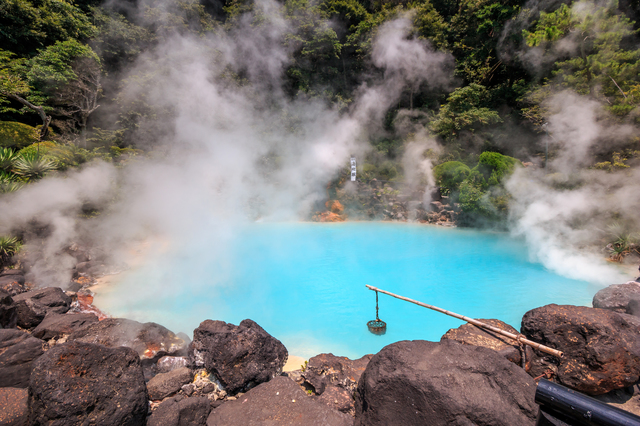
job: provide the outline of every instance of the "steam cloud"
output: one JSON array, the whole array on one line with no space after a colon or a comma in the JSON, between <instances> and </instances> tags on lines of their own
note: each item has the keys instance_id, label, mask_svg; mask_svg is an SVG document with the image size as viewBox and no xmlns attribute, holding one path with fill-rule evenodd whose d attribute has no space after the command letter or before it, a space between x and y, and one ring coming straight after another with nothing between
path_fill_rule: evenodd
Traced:
<instances>
[{"instance_id":1,"label":"steam cloud","mask_svg":"<svg viewBox=\"0 0 640 426\"><path fill-rule=\"evenodd\" d=\"M403 92L423 86L448 88L453 84L451 55L435 51L424 41L409 38L410 20L404 16L380 26L373 43L372 65L384 70L383 78L364 82L348 112L340 112L319 101L286 98L282 89L282 76L290 56L280 40L290 30L277 2L263 0L256 2L256 11L268 24L252 25L252 14L245 15L232 35L221 31L203 38L176 34L141 56L123 80L128 84L124 101L149 103L167 118L161 123L142 123L139 139L154 142L156 157L136 160L134 165L121 169L102 163L93 164L77 172L44 180L0 201L3 214L0 231L7 232L34 219L50 228L50 234L26 248L38 256L32 272L37 283L64 286L69 281L73 260L62 250L72 242L83 238L103 245L118 260L127 261L128 253L120 248L131 239L159 235L173 247L172 254L211 238L209 258L224 259L225 247L243 223L258 220L298 220L308 214L325 196L325 183L347 165L350 153L362 157L369 150L369 132L376 131L387 109L398 101ZM595 102L565 91L552 98L548 107L554 111L548 122L549 143L556 156L546 170L519 169L506 185L513 196L512 210L513 234L525 237L535 258L558 273L576 278L607 283L626 280L601 261L602 253L577 251L576 247L586 247L611 216L613 205L630 221L632 212L640 211L638 170L612 174L580 168L602 139L625 139L633 130L627 126L606 127L600 122L601 107ZM434 185L430 159L422 156L426 150L439 151L438 143L423 130L411 128L400 130L413 135L407 144L403 161L409 186ZM73 217L85 202L102 203L117 196L106 213L81 227ZM221 261L220 275L230 266ZM558 181L569 182L559 191ZM400 117L418 113L405 111Z\"/></svg>"},{"instance_id":2,"label":"steam cloud","mask_svg":"<svg viewBox=\"0 0 640 426\"><path fill-rule=\"evenodd\" d=\"M267 24L253 25L251 13L242 17L238 30L230 34L221 31L203 38L176 34L141 56L122 81L128 83L122 102L146 102L167 119L152 123L141 123L139 135L141 141L153 142L155 157L135 159L135 164L118 170L107 164L97 164L65 177L44 180L3 201L3 210L17 213L3 217L3 230L15 228L34 218L52 230L51 236L44 239L44 253L33 272L35 281L44 285L64 286L69 282L71 259L62 250L76 239L86 239L106 247L115 259L126 261L128 255L121 245L133 238L159 235L171 245L173 254L204 239L215 239L208 256L224 258L225 247L243 223L258 220L298 220L312 212L316 203L324 199L326 182L347 165L350 154L363 155L368 151L368 133L398 99L404 90L423 84L439 87L450 83L451 55L433 51L425 41L408 39L410 21L403 17L382 25L374 41L373 64L384 70L384 77L363 84L348 111L343 114L318 101L303 99L289 100L282 92L282 75L290 56L281 43L283 34L291 30L281 13L279 4L271 0L256 1L256 11ZM116 200L110 202L108 211L79 228L73 217L82 203L88 201L103 202L115 194Z\"/></svg>"},{"instance_id":3,"label":"steam cloud","mask_svg":"<svg viewBox=\"0 0 640 426\"><path fill-rule=\"evenodd\" d=\"M512 231L517 235L524 236L534 257L552 270L570 277L605 284L625 281L629 278L603 262L603 253L592 250L592 244L595 236L602 235L615 214L625 221L631 221L637 228L636 216L633 212L640 208L640 200L629 195L640 191L638 168L616 173L585 169L588 154L592 154L603 141L616 142L632 136L634 130L631 126L606 124L597 117L604 115L601 104L577 95L571 92L561 92L550 98L547 106L552 112L548 124L549 135L545 142L555 154L546 169L519 169L506 184L513 197L511 212L514 223Z\"/></svg>"}]
</instances>

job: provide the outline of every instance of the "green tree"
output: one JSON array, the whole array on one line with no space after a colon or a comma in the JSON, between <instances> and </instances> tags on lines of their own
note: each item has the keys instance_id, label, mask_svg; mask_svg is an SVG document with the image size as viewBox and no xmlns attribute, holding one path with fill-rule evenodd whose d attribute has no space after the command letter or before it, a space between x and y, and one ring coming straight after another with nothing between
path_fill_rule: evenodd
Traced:
<instances>
[{"instance_id":1,"label":"green tree","mask_svg":"<svg viewBox=\"0 0 640 426\"><path fill-rule=\"evenodd\" d=\"M575 3L573 9L563 5L553 13L542 14L531 30L523 32L529 46L542 46L548 49L567 38L577 44L576 54L555 63L552 77L545 82L543 86L534 88L526 97L529 105L525 112L533 121L544 122L545 110L539 106L558 88L569 88L578 93L600 99L607 104L610 111L619 116L625 116L640 103L640 97L635 96L640 85L640 49L626 48L625 40L634 35L633 24L626 16L617 12L617 1L610 1L606 7L588 2Z\"/></svg>"},{"instance_id":2,"label":"green tree","mask_svg":"<svg viewBox=\"0 0 640 426\"><path fill-rule=\"evenodd\" d=\"M474 83L486 86L498 85L506 81L512 83L518 79L523 71L516 68L506 66L498 56L497 48L504 24L518 13L523 2L522 0L503 0L498 2L491 0L460 0L458 4L457 13L450 17L448 38L452 52L456 58L456 73L468 83Z\"/></svg>"},{"instance_id":3,"label":"green tree","mask_svg":"<svg viewBox=\"0 0 640 426\"><path fill-rule=\"evenodd\" d=\"M464 130L473 132L478 130L484 126L501 122L502 120L497 112L489 108L490 95L485 86L473 83L469 85L455 90L448 96L447 101L441 108L436 117L430 124L431 129L436 133L446 139L456 136L460 131Z\"/></svg>"},{"instance_id":4,"label":"green tree","mask_svg":"<svg viewBox=\"0 0 640 426\"><path fill-rule=\"evenodd\" d=\"M1 0L0 5L0 46L23 57L33 56L38 50L53 44L57 41L76 39L86 40L94 35L96 29L91 22L90 17L72 3L65 0Z\"/></svg>"},{"instance_id":5,"label":"green tree","mask_svg":"<svg viewBox=\"0 0 640 426\"><path fill-rule=\"evenodd\" d=\"M25 60L19 58L15 58L13 53L0 49L0 112L15 112L24 113L24 107L37 113L42 121L42 126L39 135L40 140L45 139L48 133L48 128L51 120L51 116L47 114L44 107L36 101L32 102L29 98L33 92L31 87L28 83L25 73L26 71ZM13 107L10 101L16 102L22 105L23 109L19 110Z\"/></svg>"}]
</instances>

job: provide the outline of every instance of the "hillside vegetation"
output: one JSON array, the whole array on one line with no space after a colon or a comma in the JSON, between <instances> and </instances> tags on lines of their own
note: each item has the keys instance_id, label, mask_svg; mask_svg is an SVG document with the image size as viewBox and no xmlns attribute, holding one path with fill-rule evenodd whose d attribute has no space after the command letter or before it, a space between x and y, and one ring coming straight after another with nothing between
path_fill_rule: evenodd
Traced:
<instances>
[{"instance_id":1,"label":"hillside vegetation","mask_svg":"<svg viewBox=\"0 0 640 426\"><path fill-rule=\"evenodd\" d=\"M422 149L416 154L434 167L431 184L428 174L419 178L421 185L436 184L460 206L460 226L508 222L513 202L525 203L506 183L517 169L537 170L550 190L564 191L590 184L592 177L631 173L640 167L640 145L636 130L640 120L640 53L638 32L640 9L636 1L616 1L430 0L280 0L268 6L277 9L283 21L264 44L279 43L286 55L279 87L258 87L251 67L228 67L216 76L228 86L281 96L291 101L317 102L341 114L347 114L364 88L391 72L404 73L406 68L382 67L373 52L374 42L388 23L400 18L411 21L408 39L421 41L432 52L425 64L440 62L432 78L418 79L407 74L400 94L367 137L370 150L358 162L359 179L405 183L408 179L406 156L409 143L419 136L433 141L437 149ZM152 100L154 73L168 73L167 69L136 67L141 58L159 54L158 48L177 35L185 39L237 38L238 32L273 24L273 19L263 15L268 8L250 0L132 0L119 2L92 0L1 0L0 9L0 186L2 193L15 192L55 171L75 168L96 159L122 164L136 156L152 156L172 114L171 108ZM616 254L636 251L638 217L614 208L602 213L603 221L621 232L606 233ZM583 144L581 135L563 132L560 123L584 119L586 131L595 126ZM279 155L265 154L261 168L277 168ZM410 52L398 50L394 62L414 60ZM298 117L290 116L290 134L296 134ZM214 58L224 47L199 52ZM574 144L577 150L567 155L566 144ZM577 108L589 106L590 116ZM255 109L269 109L268 101Z\"/></svg>"}]
</instances>

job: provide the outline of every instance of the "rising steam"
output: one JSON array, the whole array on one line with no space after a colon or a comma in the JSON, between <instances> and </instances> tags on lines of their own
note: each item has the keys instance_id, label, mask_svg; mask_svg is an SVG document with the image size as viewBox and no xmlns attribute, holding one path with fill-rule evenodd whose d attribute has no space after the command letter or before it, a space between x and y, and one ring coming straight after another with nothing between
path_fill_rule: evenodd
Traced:
<instances>
[{"instance_id":1,"label":"rising steam","mask_svg":"<svg viewBox=\"0 0 640 426\"><path fill-rule=\"evenodd\" d=\"M426 41L409 39L410 20L403 17L380 26L373 45L373 65L383 70L384 77L364 82L348 111L342 113L321 102L300 98L292 101L282 93L282 76L290 56L282 42L283 33L291 31L278 3L271 0L257 1L253 14L260 14L262 25L255 25L252 14L241 17L241 23L232 34L219 31L204 37L174 35L143 55L121 80L127 85L122 102L145 102L162 118L155 122L141 123L138 136L141 142L153 147L153 154L119 170L100 162L64 177L44 180L3 201L3 210L16 213L2 217L3 230L15 228L34 218L52 231L43 241L43 257L38 250L26 250L39 257L32 271L35 281L44 285L66 286L70 279L72 261L63 249L78 238L100 244L117 259L127 260L121 244L134 238L160 234L177 251L205 238L217 240L210 258L223 254L226 242L233 238L237 226L254 220L297 220L307 217L317 202L326 197L325 184L348 165L349 154L364 155L369 148L369 130L379 128L379 121L405 90L425 84L434 88L449 85L452 56L432 50ZM79 228L73 216L87 200L108 205L108 211Z\"/></svg>"}]
</instances>

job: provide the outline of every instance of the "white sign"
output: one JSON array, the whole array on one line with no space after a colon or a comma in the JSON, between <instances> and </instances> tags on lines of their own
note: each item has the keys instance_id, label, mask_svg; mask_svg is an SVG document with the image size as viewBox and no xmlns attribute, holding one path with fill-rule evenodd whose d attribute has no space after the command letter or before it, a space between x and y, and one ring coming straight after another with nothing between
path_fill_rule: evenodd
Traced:
<instances>
[{"instance_id":1,"label":"white sign","mask_svg":"<svg viewBox=\"0 0 640 426\"><path fill-rule=\"evenodd\" d=\"M351 181L356 181L356 161L355 157L351 157L350 161L351 165Z\"/></svg>"}]
</instances>

